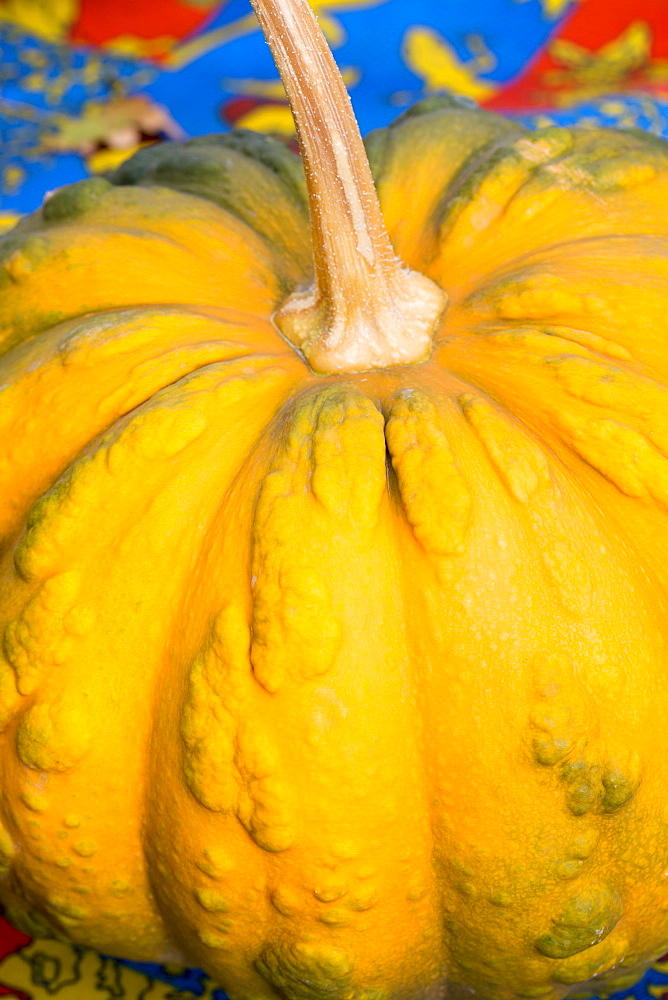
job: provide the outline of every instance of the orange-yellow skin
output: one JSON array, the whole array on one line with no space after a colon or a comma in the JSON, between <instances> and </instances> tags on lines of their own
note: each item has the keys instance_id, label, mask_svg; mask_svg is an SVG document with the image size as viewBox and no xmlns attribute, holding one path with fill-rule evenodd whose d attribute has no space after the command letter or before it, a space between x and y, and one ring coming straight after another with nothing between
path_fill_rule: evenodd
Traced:
<instances>
[{"instance_id":1,"label":"orange-yellow skin","mask_svg":"<svg viewBox=\"0 0 668 1000\"><path fill-rule=\"evenodd\" d=\"M5 238L0 318L6 351L0 361L0 633L1 899L16 922L113 955L201 965L236 1000L371 1000L473 996L486 1000L610 993L632 981L668 944L668 758L664 745L668 562L668 156L664 144L634 134L549 130L531 135L501 119L444 102L426 106L369 141L381 202L397 253L448 291L449 303L430 358L422 364L340 377L316 376L269 322L290 289L308 281L309 241L305 204L261 160L237 155L235 213L149 174L135 186L94 183L63 195Z\"/></svg>"}]
</instances>

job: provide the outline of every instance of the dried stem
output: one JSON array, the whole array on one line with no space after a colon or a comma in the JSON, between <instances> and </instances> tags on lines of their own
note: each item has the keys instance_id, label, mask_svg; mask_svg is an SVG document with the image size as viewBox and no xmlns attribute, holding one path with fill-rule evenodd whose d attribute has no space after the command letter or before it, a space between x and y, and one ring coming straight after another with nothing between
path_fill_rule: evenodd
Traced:
<instances>
[{"instance_id":1,"label":"dried stem","mask_svg":"<svg viewBox=\"0 0 668 1000\"><path fill-rule=\"evenodd\" d=\"M285 336L302 351L315 371L323 373L352 372L424 360L431 350L434 328L445 306L446 296L430 279L405 267L396 257L387 233L361 137L343 80L307 0L251 0L277 65L290 102L306 172L312 230L315 282L311 290L292 294L274 317Z\"/></svg>"}]
</instances>

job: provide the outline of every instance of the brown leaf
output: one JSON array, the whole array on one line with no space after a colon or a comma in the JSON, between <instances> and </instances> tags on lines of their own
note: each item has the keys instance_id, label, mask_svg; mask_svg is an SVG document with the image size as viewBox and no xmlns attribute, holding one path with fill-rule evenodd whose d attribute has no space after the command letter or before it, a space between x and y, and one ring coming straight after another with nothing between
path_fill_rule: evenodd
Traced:
<instances>
[{"instance_id":1,"label":"brown leaf","mask_svg":"<svg viewBox=\"0 0 668 1000\"><path fill-rule=\"evenodd\" d=\"M182 140L186 135L172 118L166 108L156 103L147 95L120 96L106 102L90 101L84 105L81 116L54 115L55 130L43 139L43 148L60 152L76 152L86 156L102 148L117 149L130 149L139 144L144 138L163 135L171 139Z\"/></svg>"}]
</instances>

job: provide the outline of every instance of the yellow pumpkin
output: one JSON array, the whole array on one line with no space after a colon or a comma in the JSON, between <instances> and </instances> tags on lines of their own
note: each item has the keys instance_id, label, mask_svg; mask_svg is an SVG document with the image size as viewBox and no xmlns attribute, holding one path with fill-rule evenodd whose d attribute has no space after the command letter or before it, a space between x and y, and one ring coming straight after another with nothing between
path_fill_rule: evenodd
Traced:
<instances>
[{"instance_id":1,"label":"yellow pumpkin","mask_svg":"<svg viewBox=\"0 0 668 1000\"><path fill-rule=\"evenodd\" d=\"M489 1000L610 993L632 982L668 945L668 765L664 748L668 507L668 157L666 144L638 133L550 128L534 132L450 99L426 100L368 142L369 154L388 231L399 257L448 293L430 354L413 363L321 374L270 320L287 295L312 277L307 203L300 161L275 140L236 133L145 149L108 180L94 178L58 192L2 241L0 400L0 622L1 900L18 926L141 961L200 964L236 1000L367 1000L472 995Z\"/></svg>"}]
</instances>

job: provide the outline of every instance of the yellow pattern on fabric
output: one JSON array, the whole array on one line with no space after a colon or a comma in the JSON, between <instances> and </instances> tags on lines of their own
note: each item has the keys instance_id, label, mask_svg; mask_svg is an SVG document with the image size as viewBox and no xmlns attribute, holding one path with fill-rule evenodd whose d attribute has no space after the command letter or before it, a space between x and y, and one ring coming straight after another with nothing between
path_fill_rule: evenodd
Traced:
<instances>
[{"instance_id":1,"label":"yellow pattern on fabric","mask_svg":"<svg viewBox=\"0 0 668 1000\"><path fill-rule=\"evenodd\" d=\"M652 32L649 24L643 21L634 21L620 35L597 50L592 50L566 39L556 39L549 48L550 55L564 68L552 71L544 77L547 83L569 89L556 95L556 100L562 107L621 89L634 74L641 72L647 78L655 82L668 81L668 59L652 60Z\"/></svg>"},{"instance_id":2,"label":"yellow pattern on fabric","mask_svg":"<svg viewBox=\"0 0 668 1000\"><path fill-rule=\"evenodd\" d=\"M281 79L265 80L255 78L241 79L227 79L223 80L225 89L233 93L273 100L279 100L287 104L287 97ZM340 68L342 77L346 86L349 90L359 82L361 75L360 71L354 67Z\"/></svg>"},{"instance_id":3,"label":"yellow pattern on fabric","mask_svg":"<svg viewBox=\"0 0 668 1000\"><path fill-rule=\"evenodd\" d=\"M130 34L123 34L103 42L100 47L114 56L136 59L151 59L170 51L177 43L177 39L169 35L160 36L155 38L143 38Z\"/></svg>"},{"instance_id":4,"label":"yellow pattern on fabric","mask_svg":"<svg viewBox=\"0 0 668 1000\"><path fill-rule=\"evenodd\" d=\"M5 167L2 171L0 182L2 189L7 191L12 192L19 188L22 183L25 179L26 173L24 168L21 165L13 163Z\"/></svg>"},{"instance_id":5,"label":"yellow pattern on fabric","mask_svg":"<svg viewBox=\"0 0 668 1000\"><path fill-rule=\"evenodd\" d=\"M5 233L18 223L22 216L18 213L7 211L0 211L0 234Z\"/></svg>"},{"instance_id":6,"label":"yellow pattern on fabric","mask_svg":"<svg viewBox=\"0 0 668 1000\"><path fill-rule=\"evenodd\" d=\"M86 157L86 165L89 171L94 174L103 173L117 169L120 165L132 156L142 148L152 144L153 143L147 141L138 144L127 149L114 149L106 148L100 149Z\"/></svg>"},{"instance_id":7,"label":"yellow pattern on fabric","mask_svg":"<svg viewBox=\"0 0 668 1000\"><path fill-rule=\"evenodd\" d=\"M253 12L221 27L202 34L180 46L176 46L166 60L165 65L172 69L180 69L219 47L232 41L246 36L260 30L259 25ZM346 34L339 20L331 14L332 10L348 11L375 7L387 2L387 0L309 0L311 6L318 18L321 27L330 45L335 48L346 42Z\"/></svg>"},{"instance_id":8,"label":"yellow pattern on fabric","mask_svg":"<svg viewBox=\"0 0 668 1000\"><path fill-rule=\"evenodd\" d=\"M339 20L330 14L331 10L339 9L343 12L361 8L366 9L381 5L388 0L309 0L311 6L317 15L320 26L328 41L332 47L338 47L346 42L347 36Z\"/></svg>"},{"instance_id":9,"label":"yellow pattern on fabric","mask_svg":"<svg viewBox=\"0 0 668 1000\"><path fill-rule=\"evenodd\" d=\"M479 74L492 70L497 62L478 35L467 39L473 58L467 62L462 61L447 41L435 29L421 25L414 25L404 34L403 55L407 67L421 79L426 93L449 91L464 95L478 101L489 99L499 89L497 83L479 78Z\"/></svg>"},{"instance_id":10,"label":"yellow pattern on fabric","mask_svg":"<svg viewBox=\"0 0 668 1000\"><path fill-rule=\"evenodd\" d=\"M58 42L64 39L79 13L80 0L51 0L47 3L42 0L0 0L0 22L9 23L49 42Z\"/></svg>"},{"instance_id":11,"label":"yellow pattern on fabric","mask_svg":"<svg viewBox=\"0 0 668 1000\"><path fill-rule=\"evenodd\" d=\"M565 13L568 8L576 3L581 2L581 0L538 0L541 6L544 16L549 20L555 20ZM533 2L533 0L515 0L515 2L522 3Z\"/></svg>"},{"instance_id":12,"label":"yellow pattern on fabric","mask_svg":"<svg viewBox=\"0 0 668 1000\"><path fill-rule=\"evenodd\" d=\"M292 138L295 134L294 120L288 104L284 88L280 80L251 79L225 80L224 85L228 91L244 95L282 102L278 104L263 104L253 108L235 121L235 127L263 133L278 135L287 138ZM354 67L340 69L344 82L349 90L359 82L361 75L358 69Z\"/></svg>"},{"instance_id":13,"label":"yellow pattern on fabric","mask_svg":"<svg viewBox=\"0 0 668 1000\"><path fill-rule=\"evenodd\" d=\"M288 105L266 104L252 109L235 121L235 127L257 132L276 135L286 138L291 138L295 133L294 120Z\"/></svg>"},{"instance_id":14,"label":"yellow pattern on fabric","mask_svg":"<svg viewBox=\"0 0 668 1000\"><path fill-rule=\"evenodd\" d=\"M176 995L181 1000L195 1000L195 994L187 990L177 990L173 984L164 983L132 969L113 959L101 956L92 951L77 949L67 943L46 939L38 939L19 951L8 956L0 964L0 983L29 994L33 1000L47 1000L57 993L59 1000L145 1000L172 1000ZM205 989L198 1000L211 1000L212 992L218 987L205 976Z\"/></svg>"}]
</instances>

